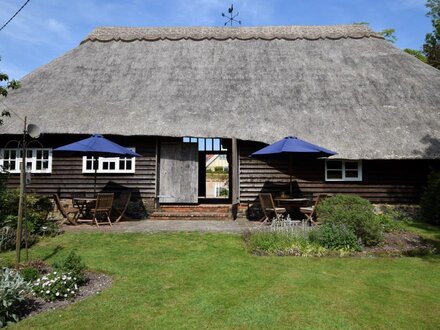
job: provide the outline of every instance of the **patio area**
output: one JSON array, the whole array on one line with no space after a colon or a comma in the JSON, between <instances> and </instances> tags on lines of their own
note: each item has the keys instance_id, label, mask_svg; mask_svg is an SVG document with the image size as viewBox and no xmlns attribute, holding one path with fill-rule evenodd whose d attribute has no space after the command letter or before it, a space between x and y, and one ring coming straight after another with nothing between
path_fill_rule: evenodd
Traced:
<instances>
[{"instance_id":1,"label":"patio area","mask_svg":"<svg viewBox=\"0 0 440 330\"><path fill-rule=\"evenodd\" d=\"M175 220L171 221L157 220L141 220L139 221L127 221L114 224L112 227L106 226L97 227L86 224L75 226L64 225L63 228L66 232L103 232L126 233L147 233L170 232L201 232L224 233L235 233L239 234L246 230L260 227L262 223L253 221L241 220L233 221L229 220L225 221L215 220Z\"/></svg>"}]
</instances>

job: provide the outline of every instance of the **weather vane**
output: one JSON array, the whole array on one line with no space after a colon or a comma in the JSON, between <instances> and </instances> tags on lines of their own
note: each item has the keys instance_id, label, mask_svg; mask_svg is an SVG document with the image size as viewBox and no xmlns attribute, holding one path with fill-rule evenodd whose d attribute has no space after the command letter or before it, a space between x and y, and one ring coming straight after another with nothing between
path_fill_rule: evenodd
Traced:
<instances>
[{"instance_id":1,"label":"weather vane","mask_svg":"<svg viewBox=\"0 0 440 330\"><path fill-rule=\"evenodd\" d=\"M234 22L240 24L241 26L241 20L236 20L235 18L239 15L238 11L234 16L233 9L234 11L233 5L232 3L230 8L228 8L228 14L226 14L222 13L222 17L225 17L229 19L224 23L225 27L229 22L231 26L232 27Z\"/></svg>"}]
</instances>

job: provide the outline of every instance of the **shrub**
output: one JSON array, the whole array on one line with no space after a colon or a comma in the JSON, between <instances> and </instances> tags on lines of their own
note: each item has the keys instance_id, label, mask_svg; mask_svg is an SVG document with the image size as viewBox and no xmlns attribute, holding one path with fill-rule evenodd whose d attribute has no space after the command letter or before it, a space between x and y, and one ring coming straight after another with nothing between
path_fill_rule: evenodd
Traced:
<instances>
[{"instance_id":1,"label":"shrub","mask_svg":"<svg viewBox=\"0 0 440 330\"><path fill-rule=\"evenodd\" d=\"M67 257L61 262L54 265L55 269L59 270L60 272L72 274L71 275L76 278L76 282L79 284L85 283L87 279L85 273L86 266L81 257L77 255L75 251L71 251Z\"/></svg>"},{"instance_id":2,"label":"shrub","mask_svg":"<svg viewBox=\"0 0 440 330\"><path fill-rule=\"evenodd\" d=\"M440 172L434 172L429 175L427 184L425 188L420 202L421 212L426 221L436 225L440 225Z\"/></svg>"},{"instance_id":3,"label":"shrub","mask_svg":"<svg viewBox=\"0 0 440 330\"><path fill-rule=\"evenodd\" d=\"M327 250L318 244L309 240L307 232L288 232L266 231L252 233L248 239L248 246L251 252L258 254L286 255L305 256L322 256L326 254Z\"/></svg>"},{"instance_id":4,"label":"shrub","mask_svg":"<svg viewBox=\"0 0 440 330\"><path fill-rule=\"evenodd\" d=\"M358 238L351 229L344 224L337 224L325 223L317 229L310 232L309 236L311 241L313 241L329 249L338 250L346 252L353 251L362 251L361 245Z\"/></svg>"},{"instance_id":5,"label":"shrub","mask_svg":"<svg viewBox=\"0 0 440 330\"><path fill-rule=\"evenodd\" d=\"M387 233L398 230L403 230L404 227L403 227L402 223L395 219L392 215L384 213L376 215L376 219L382 227L383 231Z\"/></svg>"},{"instance_id":6,"label":"shrub","mask_svg":"<svg viewBox=\"0 0 440 330\"><path fill-rule=\"evenodd\" d=\"M20 272L21 275L26 282L34 282L39 276L40 275L37 269L33 267L25 267L27 268L23 268Z\"/></svg>"},{"instance_id":7,"label":"shrub","mask_svg":"<svg viewBox=\"0 0 440 330\"><path fill-rule=\"evenodd\" d=\"M31 194L28 194L26 198L26 219L23 220L23 226L27 225L27 238L28 246L30 246L36 242L39 235L45 234L60 233L56 223L46 220L49 212L52 208L52 203L47 197L43 197ZM12 249L15 245L19 196L18 190L6 189L0 189L0 251L4 251ZM22 242L23 246L26 238L23 229Z\"/></svg>"},{"instance_id":8,"label":"shrub","mask_svg":"<svg viewBox=\"0 0 440 330\"><path fill-rule=\"evenodd\" d=\"M30 289L28 284L19 273L5 267L0 274L0 295L1 299L0 308L0 328L11 322L16 322L19 320L20 312L24 303L25 303L26 295Z\"/></svg>"},{"instance_id":9,"label":"shrub","mask_svg":"<svg viewBox=\"0 0 440 330\"><path fill-rule=\"evenodd\" d=\"M46 197L33 194L27 194L26 199L27 220L29 232L38 234L41 232L41 228L47 225L46 219L48 214L52 209L52 202ZM19 199L19 191L15 189L6 189L0 196L0 226L10 226L16 229Z\"/></svg>"},{"instance_id":10,"label":"shrub","mask_svg":"<svg viewBox=\"0 0 440 330\"><path fill-rule=\"evenodd\" d=\"M2 252L10 250L15 248L16 244L16 229L8 226L5 226L0 228L0 252ZM32 234L28 234L27 239L28 243L28 247L32 245L36 242L38 238L36 235ZM25 244L25 240L26 238L24 234L24 232L22 236L21 242L22 248Z\"/></svg>"},{"instance_id":11,"label":"shrub","mask_svg":"<svg viewBox=\"0 0 440 330\"><path fill-rule=\"evenodd\" d=\"M318 206L317 211L319 219L325 223L336 224L341 224L345 225L354 232L357 237L361 239L362 243L367 246L374 246L381 242L383 238L383 230L378 220L375 215L373 205L367 200L357 196L351 195L344 195L340 194L333 197L326 198Z\"/></svg>"},{"instance_id":12,"label":"shrub","mask_svg":"<svg viewBox=\"0 0 440 330\"><path fill-rule=\"evenodd\" d=\"M54 271L37 279L34 283L32 289L35 295L47 301L53 301L59 299L64 299L73 298L77 294L78 290L78 283L76 277L69 273L62 273Z\"/></svg>"}]
</instances>

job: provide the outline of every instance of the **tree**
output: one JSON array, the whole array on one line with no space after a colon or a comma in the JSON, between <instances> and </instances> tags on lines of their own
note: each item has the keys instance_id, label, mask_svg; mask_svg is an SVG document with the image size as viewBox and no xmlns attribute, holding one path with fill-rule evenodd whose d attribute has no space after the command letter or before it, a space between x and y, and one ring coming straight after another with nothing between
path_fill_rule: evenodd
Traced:
<instances>
[{"instance_id":1,"label":"tree","mask_svg":"<svg viewBox=\"0 0 440 330\"><path fill-rule=\"evenodd\" d=\"M385 40L390 41L388 42L394 43L397 41L397 37L395 34L396 30L391 28L387 28L389 29L385 29L378 33L381 34L383 37L384 35Z\"/></svg>"},{"instance_id":2,"label":"tree","mask_svg":"<svg viewBox=\"0 0 440 330\"><path fill-rule=\"evenodd\" d=\"M392 28L388 28L378 32L378 33L382 35L385 39L386 40L392 43L394 43L398 40L396 34L395 36L396 30ZM364 25L368 26L371 24L368 22L356 22L352 24L360 25Z\"/></svg>"},{"instance_id":3,"label":"tree","mask_svg":"<svg viewBox=\"0 0 440 330\"><path fill-rule=\"evenodd\" d=\"M408 54L412 55L421 61L425 63L427 63L427 59L425 55L424 55L422 51L418 50L416 50L407 48L403 50Z\"/></svg>"},{"instance_id":4,"label":"tree","mask_svg":"<svg viewBox=\"0 0 440 330\"><path fill-rule=\"evenodd\" d=\"M433 27L433 32L427 34L425 38L425 43L423 46L423 51L427 59L427 63L436 68L440 70L440 0L427 0L426 7L430 10L426 15L431 18L431 20Z\"/></svg>"},{"instance_id":5,"label":"tree","mask_svg":"<svg viewBox=\"0 0 440 330\"><path fill-rule=\"evenodd\" d=\"M20 83L16 80L12 79L13 80L10 80L8 75L5 73L0 72L0 96L5 97L7 97L9 89L10 90L18 89L20 87ZM3 123L3 117L9 117L10 113L5 109L1 111L0 118L0 127Z\"/></svg>"}]
</instances>

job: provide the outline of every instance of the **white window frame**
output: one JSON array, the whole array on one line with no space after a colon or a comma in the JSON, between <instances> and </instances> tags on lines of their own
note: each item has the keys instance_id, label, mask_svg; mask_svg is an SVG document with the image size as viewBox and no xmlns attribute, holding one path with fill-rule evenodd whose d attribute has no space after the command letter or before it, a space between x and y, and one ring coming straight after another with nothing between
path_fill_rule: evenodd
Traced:
<instances>
[{"instance_id":1,"label":"white window frame","mask_svg":"<svg viewBox=\"0 0 440 330\"><path fill-rule=\"evenodd\" d=\"M135 157L98 157L98 166L97 173L105 173L109 174L118 173L126 173L131 174L135 173ZM92 159L92 164L94 164L94 157L90 156L83 156L82 167L82 173L95 173L94 169L87 169L87 161ZM132 166L130 170L125 169L121 170L119 167L121 159L125 161L131 160ZM105 162L115 162L115 169L104 169L103 166ZM135 151L135 147L128 147L126 148Z\"/></svg>"},{"instance_id":2,"label":"white window frame","mask_svg":"<svg viewBox=\"0 0 440 330\"><path fill-rule=\"evenodd\" d=\"M26 157L26 162L28 166L27 167L26 172L31 173L39 174L52 173L52 148L29 148L25 150L27 153L32 152L32 157ZM1 170L12 174L21 172L21 166L22 158L20 156L22 149L16 148L4 148L0 150L0 162ZM15 163L16 161L15 169L3 169L5 161L4 157L4 153L7 149L7 151L13 150L16 154ZM37 169L37 151L44 151L48 152L48 159L47 157L48 169Z\"/></svg>"},{"instance_id":3,"label":"white window frame","mask_svg":"<svg viewBox=\"0 0 440 330\"><path fill-rule=\"evenodd\" d=\"M351 181L358 182L363 180L362 161L363 160L349 160L333 159L329 159L325 161L325 181ZM330 162L334 162L335 161L340 161L342 164L342 178L328 178L328 171L332 171L334 169L328 169L327 165L329 161ZM358 168L357 166L358 176L356 177L346 177L346 168L345 166L346 162L353 163L357 163ZM339 170L334 170L337 171L341 171Z\"/></svg>"}]
</instances>

